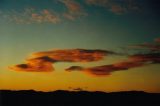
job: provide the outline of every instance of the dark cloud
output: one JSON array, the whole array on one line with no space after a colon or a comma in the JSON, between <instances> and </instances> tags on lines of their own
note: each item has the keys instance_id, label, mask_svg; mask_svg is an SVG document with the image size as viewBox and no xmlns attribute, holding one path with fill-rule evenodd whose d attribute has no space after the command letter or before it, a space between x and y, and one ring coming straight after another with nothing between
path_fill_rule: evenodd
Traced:
<instances>
[{"instance_id":1,"label":"dark cloud","mask_svg":"<svg viewBox=\"0 0 160 106\"><path fill-rule=\"evenodd\" d=\"M43 57L31 58L26 60L29 61L37 61L37 60L45 62L53 62L53 63L58 61L56 60L55 60L47 56L41 56Z\"/></svg>"},{"instance_id":2,"label":"dark cloud","mask_svg":"<svg viewBox=\"0 0 160 106\"><path fill-rule=\"evenodd\" d=\"M26 64L20 64L16 66L22 68L24 69L27 69L29 66Z\"/></svg>"},{"instance_id":3,"label":"dark cloud","mask_svg":"<svg viewBox=\"0 0 160 106\"><path fill-rule=\"evenodd\" d=\"M83 90L88 88L89 87L80 88L82 87L73 88L75 87L67 87L71 90L78 91L85 91Z\"/></svg>"},{"instance_id":4,"label":"dark cloud","mask_svg":"<svg viewBox=\"0 0 160 106\"><path fill-rule=\"evenodd\" d=\"M74 71L75 69L75 71L79 70L80 71L84 69L83 67L79 66L72 66L68 68L67 67L66 71Z\"/></svg>"}]
</instances>

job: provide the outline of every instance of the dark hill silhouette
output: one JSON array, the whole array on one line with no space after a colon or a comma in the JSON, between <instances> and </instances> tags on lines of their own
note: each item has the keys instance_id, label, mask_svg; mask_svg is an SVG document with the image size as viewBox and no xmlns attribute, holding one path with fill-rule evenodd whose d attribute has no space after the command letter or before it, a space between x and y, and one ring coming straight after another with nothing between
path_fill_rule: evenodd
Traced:
<instances>
[{"instance_id":1,"label":"dark hill silhouette","mask_svg":"<svg viewBox=\"0 0 160 106\"><path fill-rule=\"evenodd\" d=\"M160 93L148 93L141 91L133 91L115 92L108 93L97 91L93 92L85 91L68 91L60 90L52 92L39 92L31 90L13 91L6 90L2 90L0 91L1 101L3 103L0 103L2 106L7 106L5 105L14 106L25 106L23 105L32 106L62 106L66 105L70 106L70 104L74 104L76 106L89 106L94 105L101 106L105 106L108 104L160 104Z\"/></svg>"}]
</instances>

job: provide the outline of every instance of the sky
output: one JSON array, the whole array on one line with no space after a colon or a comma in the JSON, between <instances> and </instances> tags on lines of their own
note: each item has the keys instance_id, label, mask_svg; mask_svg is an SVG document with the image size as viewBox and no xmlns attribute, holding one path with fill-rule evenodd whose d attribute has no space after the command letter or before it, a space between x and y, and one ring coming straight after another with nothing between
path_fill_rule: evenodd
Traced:
<instances>
[{"instance_id":1,"label":"sky","mask_svg":"<svg viewBox=\"0 0 160 106\"><path fill-rule=\"evenodd\" d=\"M100 91L108 92L127 91L133 90L151 92L160 92L160 79L159 81L160 73L160 29L160 9L158 0L37 0L0 0L0 51L1 49L0 57L1 61L0 66L0 90L30 90L43 91L66 90L77 90Z\"/></svg>"}]
</instances>

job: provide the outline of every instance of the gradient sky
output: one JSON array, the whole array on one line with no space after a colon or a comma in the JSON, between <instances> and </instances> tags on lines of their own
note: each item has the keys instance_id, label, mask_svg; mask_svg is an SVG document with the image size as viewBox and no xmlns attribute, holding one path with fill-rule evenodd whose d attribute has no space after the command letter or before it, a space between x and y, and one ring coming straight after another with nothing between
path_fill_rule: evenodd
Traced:
<instances>
[{"instance_id":1,"label":"gradient sky","mask_svg":"<svg viewBox=\"0 0 160 106\"><path fill-rule=\"evenodd\" d=\"M91 62L59 62L54 65L55 70L52 72L31 72L11 70L7 67L19 64L24 63L26 58L33 53L36 53L42 51L47 51L57 49L63 50L68 49L75 49L79 48L89 50L94 50L96 49L113 51L123 53L130 52L127 47L147 43L155 43L154 40L160 38L160 10L159 6L160 2L157 0L37 0L0 0L0 51L1 49L0 57L1 61L0 66L0 89L23 90L31 89L45 91L51 91L61 89L70 90L78 88L94 91L96 90L110 92L114 91L135 90L140 90L150 92L160 92L160 79L159 81L160 73L160 65L156 64L146 65L142 67L137 67L126 70L116 71L106 76L91 76L78 71L70 72L66 72L65 69L71 66L76 66L91 67L112 64L125 60L128 56L120 55L106 56L103 60ZM133 53L132 49L130 53Z\"/></svg>"}]
</instances>

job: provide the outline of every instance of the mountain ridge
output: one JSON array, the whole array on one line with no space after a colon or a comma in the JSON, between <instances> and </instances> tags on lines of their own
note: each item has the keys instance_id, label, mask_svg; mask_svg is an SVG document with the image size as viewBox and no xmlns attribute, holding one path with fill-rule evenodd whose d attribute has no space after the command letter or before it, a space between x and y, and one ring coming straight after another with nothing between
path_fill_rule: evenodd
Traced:
<instances>
[{"instance_id":1,"label":"mountain ridge","mask_svg":"<svg viewBox=\"0 0 160 106\"><path fill-rule=\"evenodd\" d=\"M63 104L67 105L68 104L82 104L80 105L88 104L92 105L99 104L122 104L160 104L160 93L149 93L142 91L129 91L113 92L105 93L107 92L97 91L74 91L58 90L50 92L45 92L30 90L13 91L9 90L0 90L0 94L2 102L2 104L7 105L7 104L12 105L22 105L26 104L29 105L33 104L37 104L40 106L45 104L50 105L48 106L55 104L53 105L58 106Z\"/></svg>"}]
</instances>

